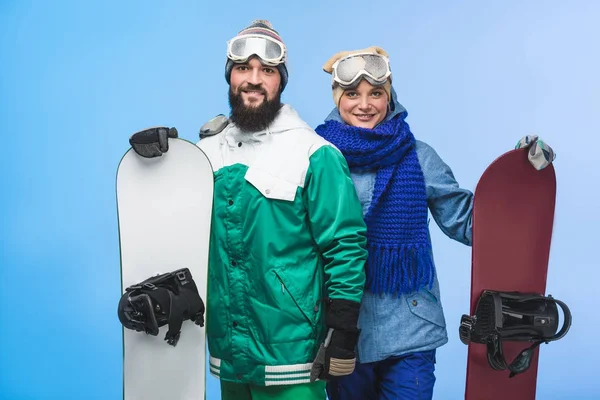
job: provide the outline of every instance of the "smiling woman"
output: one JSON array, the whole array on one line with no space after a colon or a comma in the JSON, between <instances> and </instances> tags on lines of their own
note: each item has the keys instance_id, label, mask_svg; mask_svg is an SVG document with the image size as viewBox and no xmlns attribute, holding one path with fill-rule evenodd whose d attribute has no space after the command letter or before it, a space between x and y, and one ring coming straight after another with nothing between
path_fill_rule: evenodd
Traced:
<instances>
[{"instance_id":1,"label":"smiling woman","mask_svg":"<svg viewBox=\"0 0 600 400\"><path fill-rule=\"evenodd\" d=\"M472 245L472 224L473 192L459 187L451 170L431 147L415 138L406 122L407 112L397 100L391 83L392 75L387 52L378 47L335 54L322 68L332 75L333 96L336 107L325 122L315 130L339 149L347 159L366 221L369 256L365 267L367 279L359 316L360 337L358 343L359 362L353 374L328 382L327 390L331 400L354 400L377 397L377 393L385 393L385 398L416 399L432 399L435 380L436 350L448 342L444 313L432 251L428 221L428 209L444 233L449 237L468 246Z\"/></svg>"},{"instance_id":2,"label":"smiling woman","mask_svg":"<svg viewBox=\"0 0 600 400\"><path fill-rule=\"evenodd\" d=\"M405 119L408 113L397 100L391 83L392 77L387 53L380 47L337 53L322 68L332 74L333 97L336 107L324 124L316 128L317 132L341 150L347 160L366 220L369 256L365 267L367 279L359 316L360 337L358 343L359 361L353 374L328 382L327 390L331 400L354 400L377 397L377 393L385 393L388 398L415 399L432 399L434 389L436 350L448 341L438 281L434 264L428 224L428 208L447 236L466 245L471 245L472 192L459 187L450 169L430 146L415 139Z\"/></svg>"},{"instance_id":3,"label":"smiling woman","mask_svg":"<svg viewBox=\"0 0 600 400\"><path fill-rule=\"evenodd\" d=\"M372 129L384 120L388 111L391 98L391 70L387 53L379 47L373 47L362 51L352 52L342 52L335 55L325 64L324 70L332 74L334 102L338 107L341 118L350 126Z\"/></svg>"}]
</instances>

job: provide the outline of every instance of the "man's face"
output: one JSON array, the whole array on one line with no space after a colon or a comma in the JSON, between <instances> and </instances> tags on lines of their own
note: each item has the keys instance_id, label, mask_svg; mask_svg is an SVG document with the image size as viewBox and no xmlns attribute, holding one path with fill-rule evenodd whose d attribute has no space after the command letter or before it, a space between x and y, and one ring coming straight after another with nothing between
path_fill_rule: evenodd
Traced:
<instances>
[{"instance_id":1,"label":"man's face","mask_svg":"<svg viewBox=\"0 0 600 400\"><path fill-rule=\"evenodd\" d=\"M275 119L281 107L280 97L281 93L280 87L281 79L279 71L275 67L263 66L258 59L252 58L247 63L235 64L232 70L230 80L229 101L231 108L231 120L244 132L256 132L266 129Z\"/></svg>"},{"instance_id":2,"label":"man's face","mask_svg":"<svg viewBox=\"0 0 600 400\"><path fill-rule=\"evenodd\" d=\"M263 66L257 58L251 58L247 63L234 65L231 72L230 83L233 94L242 96L243 104L247 107L258 107L266 100L272 100L279 95L281 80L280 72L275 67Z\"/></svg>"}]
</instances>

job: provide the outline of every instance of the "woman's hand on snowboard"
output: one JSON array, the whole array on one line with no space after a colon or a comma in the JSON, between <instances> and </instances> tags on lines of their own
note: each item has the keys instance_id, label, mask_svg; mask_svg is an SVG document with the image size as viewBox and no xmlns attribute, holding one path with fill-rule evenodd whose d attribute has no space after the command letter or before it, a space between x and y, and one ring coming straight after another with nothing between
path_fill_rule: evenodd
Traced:
<instances>
[{"instance_id":1,"label":"woman's hand on snowboard","mask_svg":"<svg viewBox=\"0 0 600 400\"><path fill-rule=\"evenodd\" d=\"M516 149L523 148L529 148L528 153L528 158L530 162L537 170L541 170L553 162L556 156L552 148L536 135L527 135L519 140L519 141L515 147Z\"/></svg>"}]
</instances>

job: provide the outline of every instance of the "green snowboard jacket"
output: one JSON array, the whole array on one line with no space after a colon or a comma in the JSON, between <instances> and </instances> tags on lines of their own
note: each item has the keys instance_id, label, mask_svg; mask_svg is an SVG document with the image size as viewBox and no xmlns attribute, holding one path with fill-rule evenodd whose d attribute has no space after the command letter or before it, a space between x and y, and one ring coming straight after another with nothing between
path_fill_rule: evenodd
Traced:
<instances>
[{"instance_id":1,"label":"green snowboard jacket","mask_svg":"<svg viewBox=\"0 0 600 400\"><path fill-rule=\"evenodd\" d=\"M365 280L364 265L367 257L366 244L366 226L363 220L361 207L345 160L338 150L315 133L289 105L284 105L275 120L266 130L255 133L244 133L231 123L221 133L201 139L197 144L208 156L213 167L215 183L209 261L206 324L211 374L225 381L261 385L277 385L309 382L309 374L313 360L326 332L324 321L325 297L361 302Z\"/></svg>"}]
</instances>

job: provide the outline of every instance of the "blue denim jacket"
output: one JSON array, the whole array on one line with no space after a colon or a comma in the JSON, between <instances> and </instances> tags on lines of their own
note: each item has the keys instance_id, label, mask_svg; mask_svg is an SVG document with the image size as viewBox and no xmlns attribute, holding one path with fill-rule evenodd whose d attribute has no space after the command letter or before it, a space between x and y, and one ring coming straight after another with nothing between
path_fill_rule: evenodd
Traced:
<instances>
[{"instance_id":1,"label":"blue denim jacket","mask_svg":"<svg viewBox=\"0 0 600 400\"><path fill-rule=\"evenodd\" d=\"M361 330L358 344L357 357L360 363L375 362L394 356L399 356L414 352L433 350L447 343L448 339L437 274L432 289L425 289L399 297L390 295L377 295L366 290L362 299L358 325ZM471 191L459 187L450 168L446 165L433 148L421 141L416 140L416 150L419 161L424 174L428 207L431 215L441 229L448 237L470 246L472 239L472 213L473 195ZM376 175L376 171L360 171L352 170L351 174L363 209L365 215L371 203ZM400 113L407 112L397 101L392 87L392 108L386 120ZM327 118L342 121L336 108Z\"/></svg>"}]
</instances>

